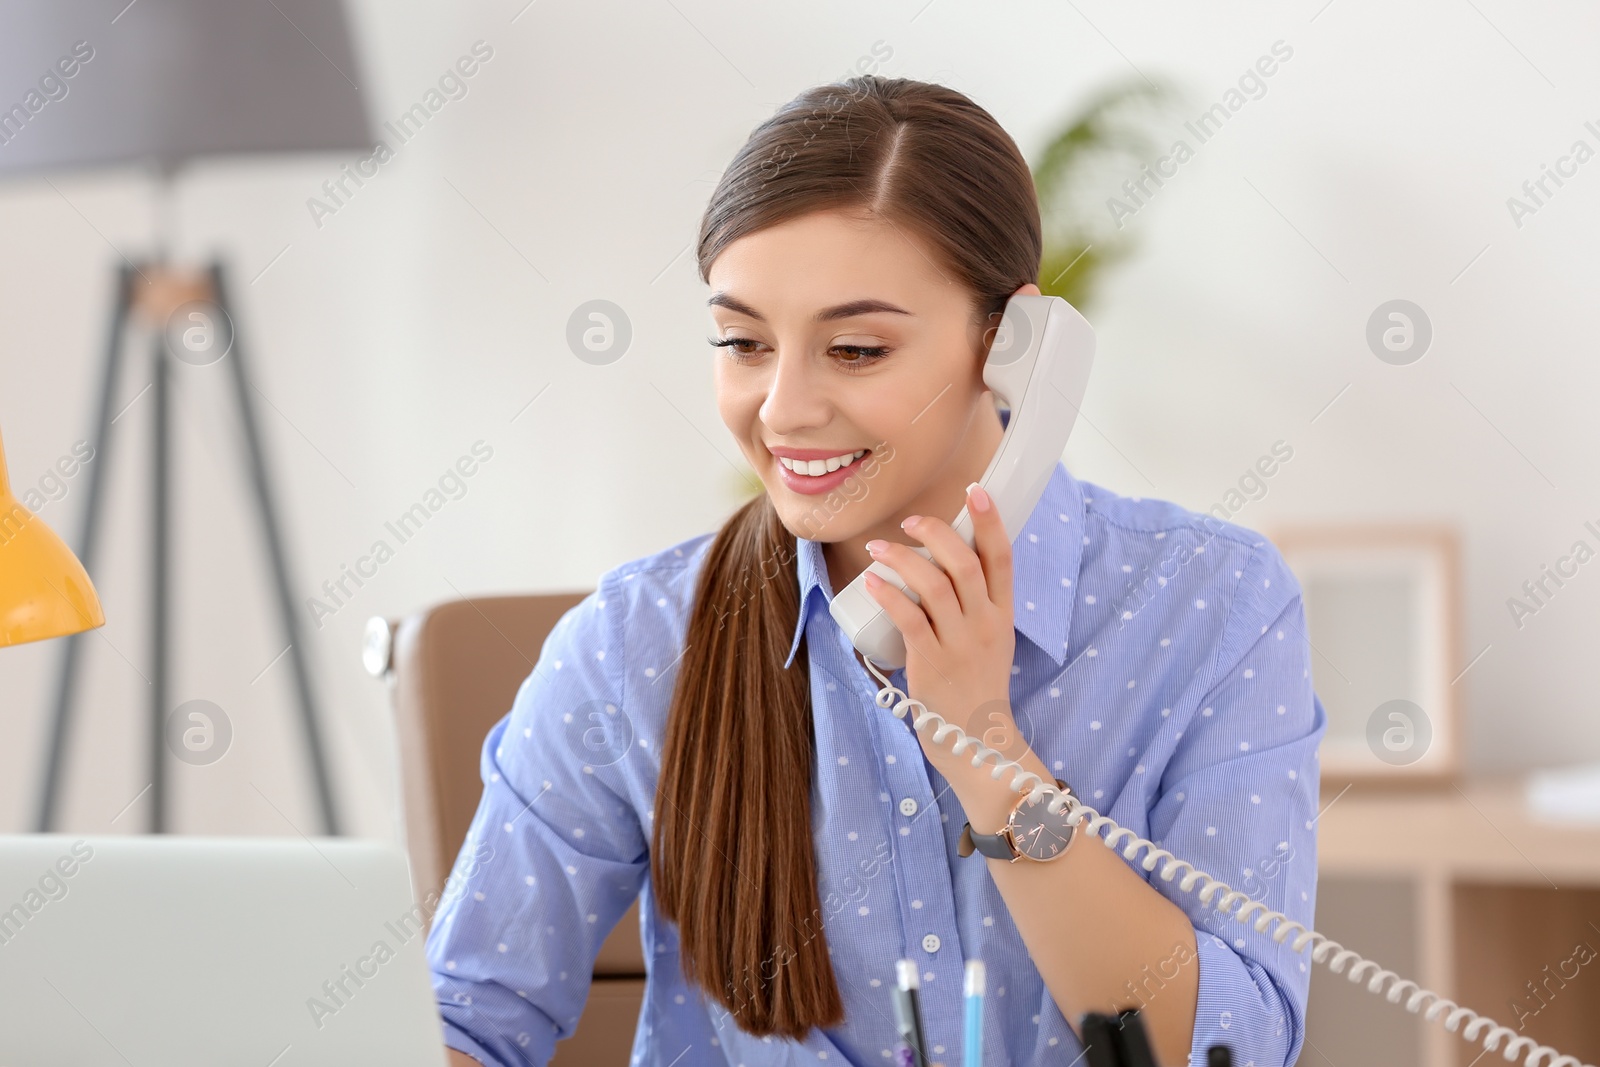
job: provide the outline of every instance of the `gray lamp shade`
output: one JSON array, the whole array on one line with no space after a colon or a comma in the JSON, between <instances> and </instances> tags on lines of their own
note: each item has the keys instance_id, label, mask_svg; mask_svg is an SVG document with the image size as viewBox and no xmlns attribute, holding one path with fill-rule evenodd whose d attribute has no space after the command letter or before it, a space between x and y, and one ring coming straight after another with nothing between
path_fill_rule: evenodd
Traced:
<instances>
[{"instance_id":1,"label":"gray lamp shade","mask_svg":"<svg viewBox=\"0 0 1600 1067\"><path fill-rule=\"evenodd\" d=\"M8 0L0 6L0 175L138 164L170 172L199 156L344 150L369 155L375 146L364 105L346 17L339 0L133 0Z\"/></svg>"}]
</instances>

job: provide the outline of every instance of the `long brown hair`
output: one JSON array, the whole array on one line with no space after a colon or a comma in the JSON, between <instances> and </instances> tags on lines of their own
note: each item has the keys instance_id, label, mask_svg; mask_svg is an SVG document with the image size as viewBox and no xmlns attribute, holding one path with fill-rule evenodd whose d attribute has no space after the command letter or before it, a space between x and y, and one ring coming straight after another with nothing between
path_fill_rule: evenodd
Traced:
<instances>
[{"instance_id":1,"label":"long brown hair","mask_svg":"<svg viewBox=\"0 0 1600 1067\"><path fill-rule=\"evenodd\" d=\"M842 1023L843 1005L823 935L812 831L814 752L808 654L804 639L789 670L784 669L800 608L794 538L764 493L738 509L713 538L700 575L668 716L652 830L651 875L657 906L679 926L682 970L751 1034L803 1039L810 1029ZM986 111L955 89L913 80L863 76L806 90L757 127L731 162L710 199L699 234L698 265L702 282L720 251L738 238L805 213L829 209L879 217L920 238L973 303L977 322L997 313L1019 285L1036 281L1043 247L1039 211L1030 169L1011 138Z\"/></svg>"}]
</instances>

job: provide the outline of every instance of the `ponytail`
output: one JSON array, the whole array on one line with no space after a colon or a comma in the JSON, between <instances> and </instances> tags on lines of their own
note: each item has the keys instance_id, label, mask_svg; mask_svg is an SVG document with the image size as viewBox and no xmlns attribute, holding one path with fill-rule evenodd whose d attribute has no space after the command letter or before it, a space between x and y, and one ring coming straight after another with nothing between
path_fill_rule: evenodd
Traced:
<instances>
[{"instance_id":1,"label":"ponytail","mask_svg":"<svg viewBox=\"0 0 1600 1067\"><path fill-rule=\"evenodd\" d=\"M787 532L765 493L743 506L714 537L700 575L667 719L652 831L651 880L659 911L680 926L680 961L687 980L702 986L749 1033L802 1040L810 1028L836 1025L843 1021L843 1006L821 925L811 816L814 752L808 658L804 638L789 669L782 670L798 620L799 596L794 535Z\"/></svg>"}]
</instances>

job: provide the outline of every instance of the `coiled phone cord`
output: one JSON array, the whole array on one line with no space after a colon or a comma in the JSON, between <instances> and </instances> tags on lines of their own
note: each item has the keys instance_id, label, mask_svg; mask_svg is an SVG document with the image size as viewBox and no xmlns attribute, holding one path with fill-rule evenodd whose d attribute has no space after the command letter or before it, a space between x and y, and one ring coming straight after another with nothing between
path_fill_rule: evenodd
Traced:
<instances>
[{"instance_id":1,"label":"coiled phone cord","mask_svg":"<svg viewBox=\"0 0 1600 1067\"><path fill-rule=\"evenodd\" d=\"M911 724L916 733L932 723L934 743L944 744L946 736L956 735L950 750L958 756L973 747L972 767L978 767L990 756L996 760L990 776L998 780L1007 765L1017 768L1008 786L1017 793L1027 792L1034 801L1053 795L1048 809L1053 815L1068 807L1068 822L1075 827L1087 818L1086 832L1096 836L1102 827L1112 828L1102 842L1113 849L1124 836L1131 839L1122 851L1124 858L1134 861L1141 846L1148 850L1141 864L1149 872L1165 857L1160 876L1170 883L1179 868L1189 868L1179 884L1185 892L1194 892L1197 881L1206 883L1197 895L1207 905L1219 890L1223 894L1214 909L1247 924L1253 911L1262 911L1252 924L1257 932L1266 932L1273 920L1279 923L1270 936L1281 945L1292 931L1299 931L1291 945L1296 952L1315 942L1310 958L1339 974L1353 960L1348 979L1358 983L1367 971L1372 971L1366 990L1377 995L1390 980L1385 999L1394 1004L1409 990L1405 1008L1456 1033L1465 1019L1464 1037L1471 1042L1481 1038L1486 1051L1497 1051L1502 1037L1511 1039L1502 1055L1509 1062L1526 1048L1525 1067L1592 1067L1577 1058L1561 1053L1394 973L1255 900L1116 823L1069 793L1064 792L977 740L892 684L868 656L861 660L882 684L874 702L902 720L915 708Z\"/></svg>"}]
</instances>

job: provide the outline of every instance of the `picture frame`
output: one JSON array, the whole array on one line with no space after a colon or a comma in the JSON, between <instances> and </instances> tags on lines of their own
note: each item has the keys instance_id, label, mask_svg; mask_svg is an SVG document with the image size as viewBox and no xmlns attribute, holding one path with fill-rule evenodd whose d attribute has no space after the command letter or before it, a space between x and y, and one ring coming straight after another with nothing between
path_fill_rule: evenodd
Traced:
<instances>
[{"instance_id":1,"label":"picture frame","mask_svg":"<svg viewBox=\"0 0 1600 1067\"><path fill-rule=\"evenodd\" d=\"M1280 525L1268 534L1301 586L1315 689L1329 723L1318 753L1323 790L1356 783L1443 789L1460 778L1460 578L1458 537L1453 527L1440 523Z\"/></svg>"}]
</instances>

